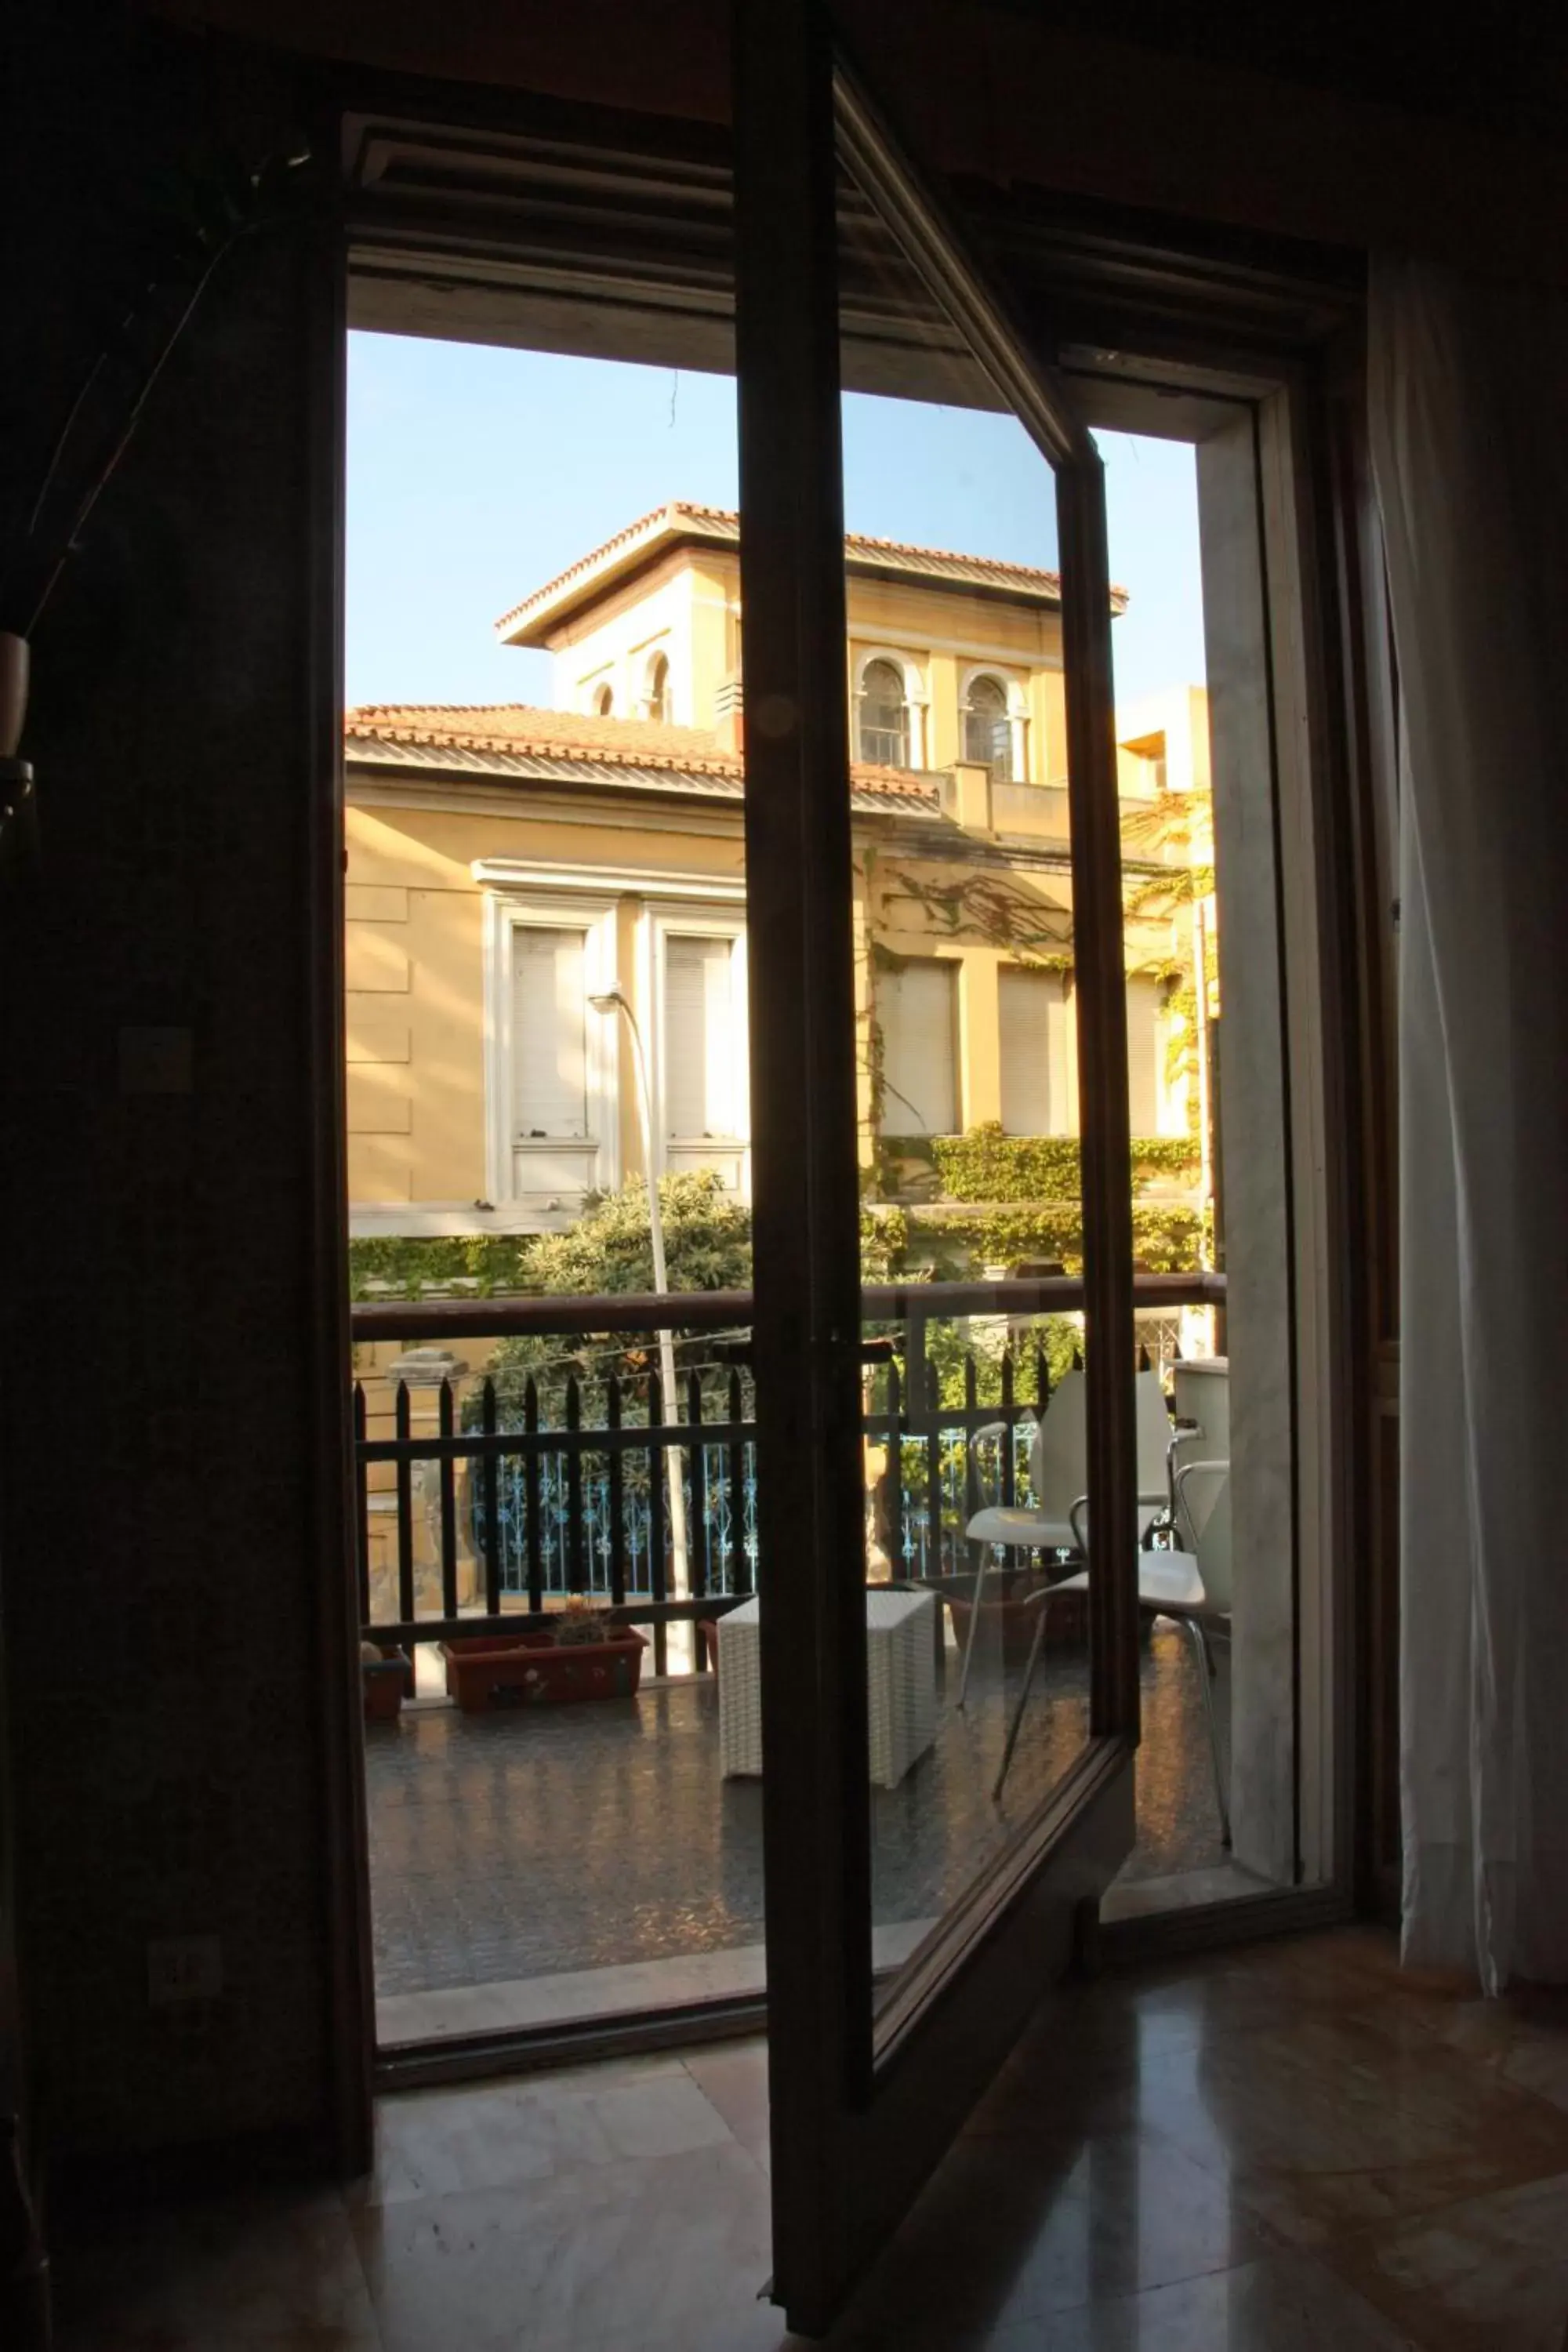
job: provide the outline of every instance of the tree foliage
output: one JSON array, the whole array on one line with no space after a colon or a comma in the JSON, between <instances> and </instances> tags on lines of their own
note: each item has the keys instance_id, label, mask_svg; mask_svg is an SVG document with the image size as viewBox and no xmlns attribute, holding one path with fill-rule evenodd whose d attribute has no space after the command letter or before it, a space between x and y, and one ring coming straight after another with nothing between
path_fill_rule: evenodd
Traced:
<instances>
[{"instance_id":1,"label":"tree foliage","mask_svg":"<svg viewBox=\"0 0 1568 2352\"><path fill-rule=\"evenodd\" d=\"M591 1196L580 1221L566 1231L538 1235L527 1246L523 1265L527 1289L544 1296L584 1297L647 1293L655 1288L647 1186L638 1176L616 1192ZM676 1294L750 1288L752 1274L750 1211L727 1192L716 1171L700 1171L661 1177L658 1191L669 1289ZM499 1400L509 1414L521 1411L527 1380L533 1376L547 1416L555 1419L569 1375L598 1384L616 1376L634 1398L644 1395L658 1360L655 1333L626 1335L585 1331L568 1335L523 1335L501 1341L490 1363ZM717 1397L725 1384L709 1335L694 1334L681 1341L679 1306L671 1309L678 1370L702 1366L705 1389Z\"/></svg>"},{"instance_id":2,"label":"tree foliage","mask_svg":"<svg viewBox=\"0 0 1568 2352\"><path fill-rule=\"evenodd\" d=\"M635 1177L618 1192L590 1196L581 1219L568 1230L536 1236L528 1249L524 1269L529 1288L547 1295L616 1294L654 1290L654 1274L647 1190L642 1177ZM669 1286L674 1292L749 1287L751 1279L750 1213L728 1192L717 1171L705 1170L661 1177L658 1185Z\"/></svg>"}]
</instances>

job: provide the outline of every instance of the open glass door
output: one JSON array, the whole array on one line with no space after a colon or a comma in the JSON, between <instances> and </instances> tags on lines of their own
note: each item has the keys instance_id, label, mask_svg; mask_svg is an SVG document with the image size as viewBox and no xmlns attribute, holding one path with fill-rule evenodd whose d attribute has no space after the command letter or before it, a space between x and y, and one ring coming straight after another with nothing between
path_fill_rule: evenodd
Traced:
<instances>
[{"instance_id":1,"label":"open glass door","mask_svg":"<svg viewBox=\"0 0 1568 2352\"><path fill-rule=\"evenodd\" d=\"M735 13L737 257L760 1552L759 1638L720 1647L720 1709L739 1717L761 1680L775 2292L795 2328L821 2331L931 2172L1131 1845L1138 1712L1135 1555L1138 1530L1126 1015L1106 534L1095 445L834 52L824 13L793 1ZM962 1278L909 1244L921 1157L981 1150L1025 1139L1079 1168L1080 1198L1054 1255L1019 1259L997 1219L994 1262ZM943 525L944 495L1000 517L1023 454L1030 473L1000 548ZM1044 1669L1022 1702L1023 1664L1044 1621Z\"/></svg>"}]
</instances>

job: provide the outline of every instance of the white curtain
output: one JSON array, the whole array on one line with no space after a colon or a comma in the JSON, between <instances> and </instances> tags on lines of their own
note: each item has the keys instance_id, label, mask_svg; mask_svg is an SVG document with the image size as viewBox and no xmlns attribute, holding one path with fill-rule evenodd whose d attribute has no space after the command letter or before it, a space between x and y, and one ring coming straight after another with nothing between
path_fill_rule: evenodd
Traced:
<instances>
[{"instance_id":1,"label":"white curtain","mask_svg":"<svg viewBox=\"0 0 1568 2352\"><path fill-rule=\"evenodd\" d=\"M1568 305L1556 291L1464 281L1419 263L1376 263L1370 286L1370 438L1385 541L1401 699L1400 1045L1402 1360L1402 1755L1405 1958L1415 1964L1472 1968L1490 1992L1514 1979L1568 1979Z\"/></svg>"}]
</instances>

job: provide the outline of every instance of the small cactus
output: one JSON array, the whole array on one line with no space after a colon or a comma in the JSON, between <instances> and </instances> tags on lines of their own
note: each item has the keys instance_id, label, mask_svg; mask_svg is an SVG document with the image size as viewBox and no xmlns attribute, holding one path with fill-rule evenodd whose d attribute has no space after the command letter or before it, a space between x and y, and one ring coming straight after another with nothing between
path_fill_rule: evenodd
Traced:
<instances>
[{"instance_id":1,"label":"small cactus","mask_svg":"<svg viewBox=\"0 0 1568 2352\"><path fill-rule=\"evenodd\" d=\"M595 1643L606 1638L610 1629L607 1612L595 1608L582 1596L574 1595L569 1598L564 1611L556 1621L553 1630L557 1646Z\"/></svg>"}]
</instances>

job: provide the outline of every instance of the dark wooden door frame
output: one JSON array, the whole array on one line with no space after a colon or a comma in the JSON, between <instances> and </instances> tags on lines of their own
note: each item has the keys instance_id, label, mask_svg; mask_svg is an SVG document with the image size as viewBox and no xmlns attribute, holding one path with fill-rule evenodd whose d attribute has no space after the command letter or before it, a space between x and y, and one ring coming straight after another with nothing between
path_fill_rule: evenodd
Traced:
<instances>
[{"instance_id":1,"label":"dark wooden door frame","mask_svg":"<svg viewBox=\"0 0 1568 2352\"><path fill-rule=\"evenodd\" d=\"M1241 398L1301 367L1297 394L1311 402L1319 381L1317 357L1331 329L1360 312L1358 257L1277 242L1266 250L1196 221L1161 221L1142 209L1112 217L1106 206L1028 190L1005 199L995 188L964 188L965 219L1002 258L1036 341L1057 349L1086 339L1098 363L1109 349L1146 353L1169 419L1179 416L1181 384L1201 398L1218 388ZM561 104L529 92L355 71L343 77L343 106L380 123L464 127L465 152L492 131L510 146L520 129L544 135L560 129ZM394 219L374 225L383 298L390 302L400 268L417 289L425 244L453 251L464 247L472 195L489 184L481 178L448 201L443 182L392 206ZM690 155L700 190L730 161L730 141L710 127L581 108L570 114L584 145L636 161L651 142L668 163ZM684 2018L614 2027L533 2050L442 2052L441 2074L490 2071L498 2063L548 2063L574 2055L736 2028L734 2020ZM1216 1940L1279 1927L1321 1907L1326 1890L1226 1907L1223 1920L1188 1913L1163 1925ZM371 224L372 194L357 186L351 156L345 159L359 233ZM1373 921L1386 877L1369 874L1363 916ZM489 221L490 246L506 256L505 224ZM748 748L753 765L765 752L754 727ZM323 759L337 759L335 711L330 750L322 734ZM769 143L777 143L777 110L763 89L774 126ZM1363 517L1340 518L1353 538ZM396 304L377 324L397 328ZM345 1822L350 1844L363 1838Z\"/></svg>"},{"instance_id":2,"label":"dark wooden door frame","mask_svg":"<svg viewBox=\"0 0 1568 2352\"><path fill-rule=\"evenodd\" d=\"M321 1749L324 1799L320 1862L328 1962L325 2010L327 2111L322 2122L335 2170L344 2179L363 2176L372 2161L374 2001L355 1558L350 1367L344 934L343 651L346 465L347 279L341 191L326 182L308 229L311 260L308 341L311 531L308 603L310 614L308 774L317 781L302 829L307 858L308 952L305 999L311 1087L312 1232L309 1318L311 1340L309 1438L313 1458L316 1545L321 1569L315 1598ZM340 135L338 110L323 102L312 124L314 152L331 156Z\"/></svg>"}]
</instances>

